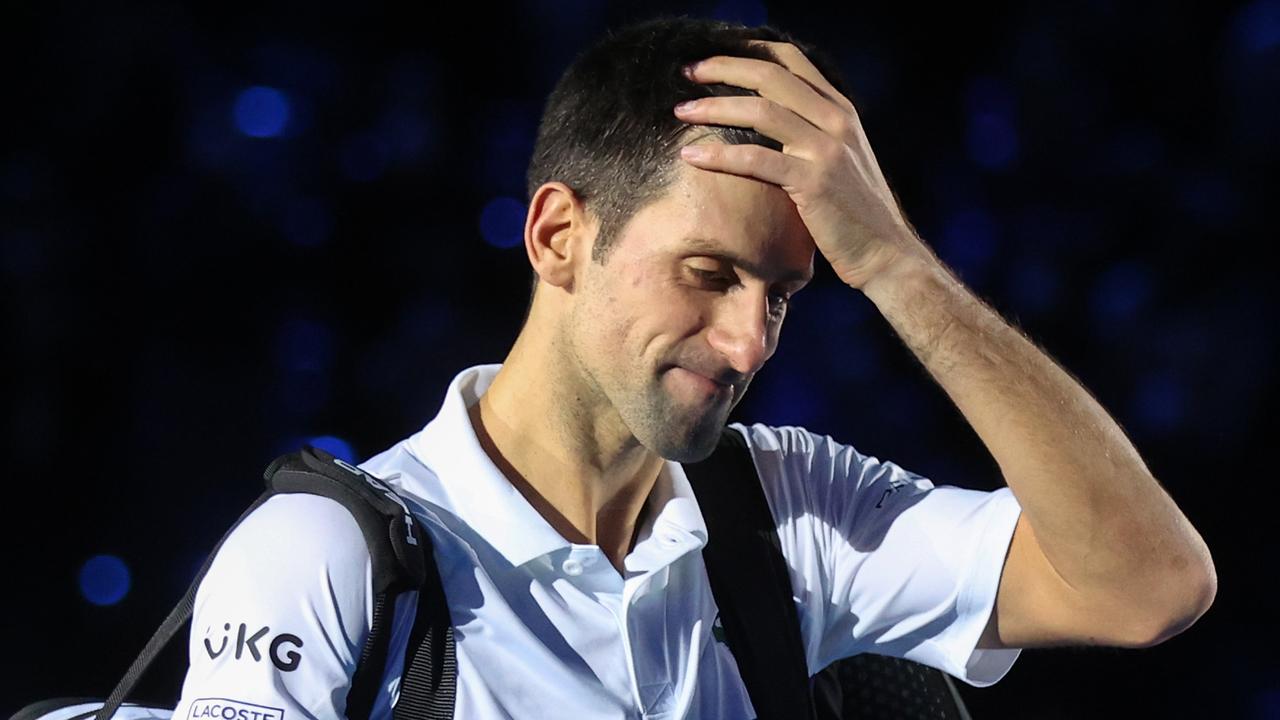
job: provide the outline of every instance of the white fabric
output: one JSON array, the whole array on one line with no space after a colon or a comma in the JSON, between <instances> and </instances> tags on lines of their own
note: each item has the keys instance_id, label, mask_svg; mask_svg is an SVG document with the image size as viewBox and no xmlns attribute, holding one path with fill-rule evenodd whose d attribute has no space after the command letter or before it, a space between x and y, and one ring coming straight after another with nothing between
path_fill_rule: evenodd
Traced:
<instances>
[{"instance_id":1,"label":"white fabric","mask_svg":"<svg viewBox=\"0 0 1280 720\"><path fill-rule=\"evenodd\" d=\"M667 461L647 502L650 510L621 577L597 546L570 543L557 533L504 477L480 447L467 413L501 366L468 367L453 379L439 414L425 428L359 465L400 491L432 537L456 633L458 718L749 718L755 716L732 656L711 630L717 613L700 552L708 535L681 464ZM1009 670L1021 651L974 649L995 603L1001 571L1020 508L1008 487L990 493L940 485L806 430L756 424L745 429L789 562L811 675L835 659L866 651L908 658L941 669L974 686L991 686ZM185 718L196 699L221 698L281 711L290 718L342 716L347 684L371 622L370 560L357 524L336 502L309 495L274 496L229 537L197 594L190 644L191 666L175 716ZM411 595L397 608L391 655L373 717L387 717L394 701L417 598ZM287 668L289 650L302 656L287 672L274 664L266 647L286 633L276 653ZM239 640L241 623L248 639L259 633L260 660Z\"/></svg>"}]
</instances>

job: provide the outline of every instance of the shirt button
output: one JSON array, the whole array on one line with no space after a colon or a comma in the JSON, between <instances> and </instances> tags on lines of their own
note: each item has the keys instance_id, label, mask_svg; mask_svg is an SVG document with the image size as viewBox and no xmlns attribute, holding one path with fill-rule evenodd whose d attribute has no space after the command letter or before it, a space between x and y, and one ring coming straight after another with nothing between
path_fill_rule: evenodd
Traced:
<instances>
[{"instance_id":1,"label":"shirt button","mask_svg":"<svg viewBox=\"0 0 1280 720\"><path fill-rule=\"evenodd\" d=\"M583 571L583 565L580 561L573 559L569 559L564 562L562 566L563 571L568 575L573 576L579 576Z\"/></svg>"}]
</instances>

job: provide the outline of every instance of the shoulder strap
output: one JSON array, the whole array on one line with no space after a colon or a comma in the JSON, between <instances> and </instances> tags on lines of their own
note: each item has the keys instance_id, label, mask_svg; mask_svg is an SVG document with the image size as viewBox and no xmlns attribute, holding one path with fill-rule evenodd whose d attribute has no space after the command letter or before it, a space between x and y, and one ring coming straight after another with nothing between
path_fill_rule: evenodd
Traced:
<instances>
[{"instance_id":1,"label":"shoulder strap","mask_svg":"<svg viewBox=\"0 0 1280 720\"><path fill-rule=\"evenodd\" d=\"M343 504L359 524L371 557L374 605L371 626L347 695L346 716L351 720L368 720L385 670L396 598L402 592L418 589L423 583L426 573L423 550L430 542L427 533L422 532L402 499L383 481L319 448L306 446L303 450L277 458L264 473L269 489L275 493L305 492L325 496Z\"/></svg>"},{"instance_id":2,"label":"shoulder strap","mask_svg":"<svg viewBox=\"0 0 1280 720\"><path fill-rule=\"evenodd\" d=\"M726 426L715 451L704 461L682 465L699 502L708 531L708 541L702 552L726 638L759 719L816 717L792 587L773 518L744 437Z\"/></svg>"},{"instance_id":3,"label":"shoulder strap","mask_svg":"<svg viewBox=\"0 0 1280 720\"><path fill-rule=\"evenodd\" d=\"M773 519L750 452L742 435L726 426L716 450L704 461L683 466L698 498L708 530L708 543L702 552L727 639L760 719L802 717L835 720L842 718L911 720L927 718L969 720L970 716L948 673L905 659L864 653L835 661L809 679L790 580ZM778 667L786 672L779 678Z\"/></svg>"},{"instance_id":4,"label":"shoulder strap","mask_svg":"<svg viewBox=\"0 0 1280 720\"><path fill-rule=\"evenodd\" d=\"M368 719L385 665L395 598L399 593L420 587L427 572L422 547L431 558L428 534L421 532L402 500L382 481L323 450L307 445L303 449L277 457L265 470L266 491L236 520L211 552L184 595L145 646L96 715L96 720L110 720L152 663L190 619L197 590L226 539L254 511L276 493L309 493L327 497L342 504L358 522L371 554L375 602L373 620L347 700L347 716L353 720Z\"/></svg>"},{"instance_id":5,"label":"shoulder strap","mask_svg":"<svg viewBox=\"0 0 1280 720\"><path fill-rule=\"evenodd\" d=\"M441 578L428 534L424 533L423 557L426 569L425 580L420 590L416 615L407 647L399 694L393 713L395 720L451 720L455 706L457 672L454 630Z\"/></svg>"}]
</instances>

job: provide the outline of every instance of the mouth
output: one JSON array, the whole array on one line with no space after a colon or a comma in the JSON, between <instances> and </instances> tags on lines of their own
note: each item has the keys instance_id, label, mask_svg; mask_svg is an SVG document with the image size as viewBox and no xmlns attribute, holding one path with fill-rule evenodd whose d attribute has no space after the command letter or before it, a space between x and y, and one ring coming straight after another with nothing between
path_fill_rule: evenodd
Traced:
<instances>
[{"instance_id":1,"label":"mouth","mask_svg":"<svg viewBox=\"0 0 1280 720\"><path fill-rule=\"evenodd\" d=\"M733 394L733 385L720 382L682 366L676 366L672 368L689 384L693 385L706 394Z\"/></svg>"}]
</instances>

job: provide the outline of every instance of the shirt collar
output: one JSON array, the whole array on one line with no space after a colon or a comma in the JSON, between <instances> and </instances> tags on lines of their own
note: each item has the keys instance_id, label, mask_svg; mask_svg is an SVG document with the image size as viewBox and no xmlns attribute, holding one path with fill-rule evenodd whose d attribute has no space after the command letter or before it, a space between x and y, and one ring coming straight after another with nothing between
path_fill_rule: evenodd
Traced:
<instances>
[{"instance_id":1,"label":"shirt collar","mask_svg":"<svg viewBox=\"0 0 1280 720\"><path fill-rule=\"evenodd\" d=\"M437 475L454 514L475 530L514 567L571 545L530 504L493 463L481 445L467 413L493 381L502 364L470 366L453 377L437 416L407 441L409 452ZM699 547L707 541L707 530L687 476L678 462L667 460L663 464L654 487L646 501L646 518L637 537L637 546L655 532L684 539Z\"/></svg>"}]
</instances>

